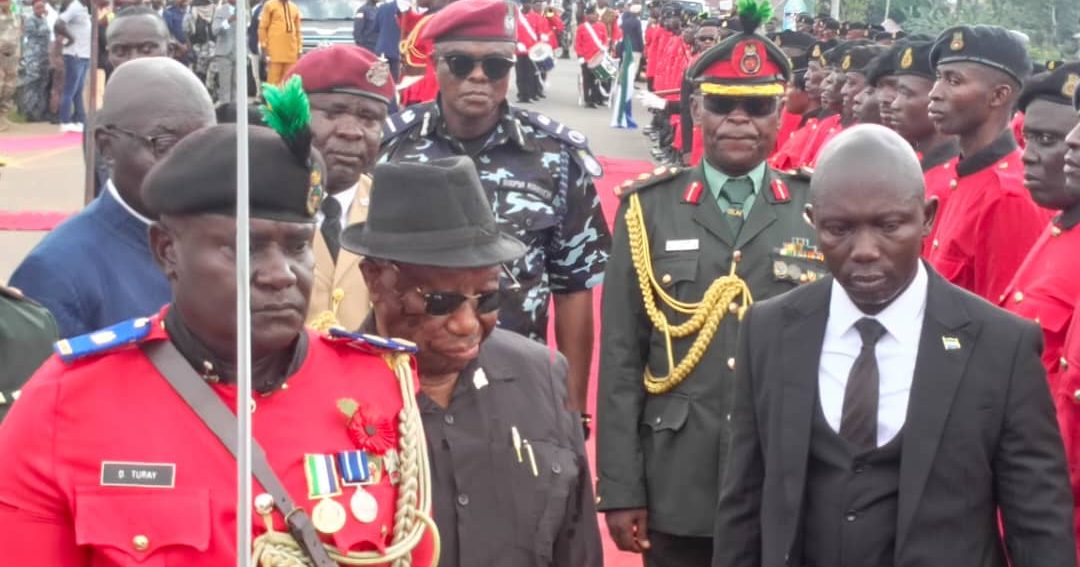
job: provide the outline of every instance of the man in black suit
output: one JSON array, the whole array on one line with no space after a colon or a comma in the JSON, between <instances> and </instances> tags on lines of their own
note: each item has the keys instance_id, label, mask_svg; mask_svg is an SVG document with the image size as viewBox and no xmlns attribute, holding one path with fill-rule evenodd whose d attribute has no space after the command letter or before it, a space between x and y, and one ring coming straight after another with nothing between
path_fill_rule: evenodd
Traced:
<instances>
[{"instance_id":1,"label":"man in black suit","mask_svg":"<svg viewBox=\"0 0 1080 567\"><path fill-rule=\"evenodd\" d=\"M809 213L832 276L753 306L742 323L736 369L731 448L718 506L712 566L917 567L1076 566L1070 492L1062 444L1040 359L1041 341L1039 329L950 284L918 259L923 239L929 232L937 204L924 202L922 175L916 155L898 135L878 125L861 125L840 135L823 151L811 185Z\"/></svg>"}]
</instances>

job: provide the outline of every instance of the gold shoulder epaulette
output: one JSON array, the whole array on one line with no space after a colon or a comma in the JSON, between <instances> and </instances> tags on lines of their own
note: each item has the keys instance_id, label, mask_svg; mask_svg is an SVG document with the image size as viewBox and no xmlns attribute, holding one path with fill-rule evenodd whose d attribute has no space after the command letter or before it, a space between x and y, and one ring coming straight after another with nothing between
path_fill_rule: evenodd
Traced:
<instances>
[{"instance_id":1,"label":"gold shoulder epaulette","mask_svg":"<svg viewBox=\"0 0 1080 567\"><path fill-rule=\"evenodd\" d=\"M646 188L654 186L671 179L683 172L683 168L675 166L660 166L648 173L643 173L633 179L628 180L617 186L614 189L616 196L622 198Z\"/></svg>"}]
</instances>

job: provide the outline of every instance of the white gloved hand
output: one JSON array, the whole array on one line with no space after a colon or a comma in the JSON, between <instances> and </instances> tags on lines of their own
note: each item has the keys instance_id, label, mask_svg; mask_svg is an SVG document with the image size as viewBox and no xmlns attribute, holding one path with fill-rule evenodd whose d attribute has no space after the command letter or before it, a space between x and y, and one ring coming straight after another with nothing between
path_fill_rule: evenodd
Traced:
<instances>
[{"instance_id":1,"label":"white gloved hand","mask_svg":"<svg viewBox=\"0 0 1080 567\"><path fill-rule=\"evenodd\" d=\"M651 92L645 91L639 91L639 100L647 109L656 110L661 110L665 108L667 104L666 100Z\"/></svg>"}]
</instances>

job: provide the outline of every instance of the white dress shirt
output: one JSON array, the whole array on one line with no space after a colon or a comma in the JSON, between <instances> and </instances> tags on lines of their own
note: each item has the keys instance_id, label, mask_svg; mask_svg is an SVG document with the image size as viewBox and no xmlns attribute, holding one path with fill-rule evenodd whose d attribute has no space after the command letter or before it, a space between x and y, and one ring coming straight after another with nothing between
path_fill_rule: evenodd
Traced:
<instances>
[{"instance_id":1,"label":"white dress shirt","mask_svg":"<svg viewBox=\"0 0 1080 567\"><path fill-rule=\"evenodd\" d=\"M153 223L151 220L138 212L125 201L118 191L112 180L108 179L106 183L106 191L131 215L143 223L148 226Z\"/></svg>"},{"instance_id":2,"label":"white dress shirt","mask_svg":"<svg viewBox=\"0 0 1080 567\"><path fill-rule=\"evenodd\" d=\"M328 198L336 199L341 204L341 212L340 225L343 229L347 227L350 208L357 195L359 184L356 184L348 189L335 194L328 195ZM322 224L325 216L320 207L316 214L317 228L321 229Z\"/></svg>"},{"instance_id":3,"label":"white dress shirt","mask_svg":"<svg viewBox=\"0 0 1080 567\"><path fill-rule=\"evenodd\" d=\"M887 331L876 345L875 353L879 374L879 395L877 441L879 447L891 441L904 425L926 307L928 278L925 268L920 261L915 278L905 291L877 315L867 315L858 308L839 284L833 279L829 313L819 365L819 396L825 418L834 431L840 431L844 397L849 373L862 347L862 339L854 324L863 317L875 318Z\"/></svg>"}]
</instances>

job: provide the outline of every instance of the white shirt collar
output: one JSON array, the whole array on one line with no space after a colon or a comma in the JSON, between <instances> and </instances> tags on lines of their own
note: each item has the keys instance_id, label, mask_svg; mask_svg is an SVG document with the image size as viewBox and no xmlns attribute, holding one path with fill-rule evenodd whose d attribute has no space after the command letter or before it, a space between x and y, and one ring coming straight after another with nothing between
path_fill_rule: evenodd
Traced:
<instances>
[{"instance_id":1,"label":"white shirt collar","mask_svg":"<svg viewBox=\"0 0 1080 567\"><path fill-rule=\"evenodd\" d=\"M342 211L340 220L343 228L348 224L348 219L350 208L357 195L359 186L359 182L348 189L342 191L328 196L338 201L341 206ZM316 218L317 223L320 227L324 218L324 213L320 209L317 213Z\"/></svg>"},{"instance_id":2,"label":"white shirt collar","mask_svg":"<svg viewBox=\"0 0 1080 567\"><path fill-rule=\"evenodd\" d=\"M119 193L111 178L106 181L106 189L109 193L127 212L140 221L148 226L154 221L144 216L131 207L122 197Z\"/></svg>"},{"instance_id":3,"label":"white shirt collar","mask_svg":"<svg viewBox=\"0 0 1080 567\"><path fill-rule=\"evenodd\" d=\"M827 326L827 333L839 336L853 329L856 322L863 317L870 317L879 321L885 328L887 333L902 344L917 349L921 328L926 306L928 285L928 276L925 268L920 260L915 277L909 286L889 305L876 315L867 315L855 305L839 283L834 278L832 283L829 314Z\"/></svg>"}]
</instances>

